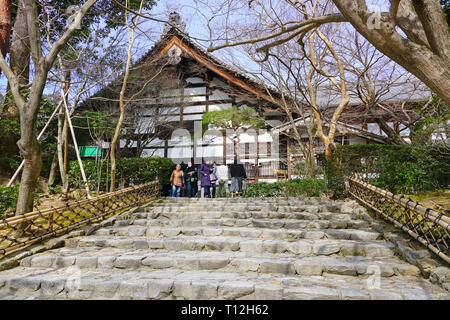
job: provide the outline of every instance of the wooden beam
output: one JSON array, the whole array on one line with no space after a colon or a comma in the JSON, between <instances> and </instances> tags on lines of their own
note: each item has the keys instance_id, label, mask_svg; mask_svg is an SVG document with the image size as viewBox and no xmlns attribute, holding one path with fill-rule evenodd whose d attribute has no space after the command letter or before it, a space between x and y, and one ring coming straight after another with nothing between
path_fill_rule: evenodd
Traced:
<instances>
[{"instance_id":1,"label":"wooden beam","mask_svg":"<svg viewBox=\"0 0 450 320\"><path fill-rule=\"evenodd\" d=\"M257 134L255 135L256 143L256 149L255 166L255 179L257 183L259 180L259 138L258 140L259 134L259 129L257 129Z\"/></svg>"},{"instance_id":2,"label":"wooden beam","mask_svg":"<svg viewBox=\"0 0 450 320\"><path fill-rule=\"evenodd\" d=\"M184 85L182 85L180 91L181 96L180 113L180 122L179 127L182 128L183 128L183 114L184 98Z\"/></svg>"},{"instance_id":3,"label":"wooden beam","mask_svg":"<svg viewBox=\"0 0 450 320\"><path fill-rule=\"evenodd\" d=\"M287 171L288 179L291 179L291 165L290 148L290 139L291 138L287 137L287 163L288 169Z\"/></svg>"},{"instance_id":4,"label":"wooden beam","mask_svg":"<svg viewBox=\"0 0 450 320\"><path fill-rule=\"evenodd\" d=\"M224 130L222 134L222 138L223 142L222 140L223 152L223 164L227 165L226 164L226 148L227 150L226 145L226 133Z\"/></svg>"},{"instance_id":5,"label":"wooden beam","mask_svg":"<svg viewBox=\"0 0 450 320\"><path fill-rule=\"evenodd\" d=\"M168 140L164 140L164 157L167 158L168 156Z\"/></svg>"},{"instance_id":6,"label":"wooden beam","mask_svg":"<svg viewBox=\"0 0 450 320\"><path fill-rule=\"evenodd\" d=\"M207 72L206 74L205 72L205 83L206 87L205 92L206 92L205 101L205 112L209 112L209 95L211 94L209 86L210 85Z\"/></svg>"}]
</instances>

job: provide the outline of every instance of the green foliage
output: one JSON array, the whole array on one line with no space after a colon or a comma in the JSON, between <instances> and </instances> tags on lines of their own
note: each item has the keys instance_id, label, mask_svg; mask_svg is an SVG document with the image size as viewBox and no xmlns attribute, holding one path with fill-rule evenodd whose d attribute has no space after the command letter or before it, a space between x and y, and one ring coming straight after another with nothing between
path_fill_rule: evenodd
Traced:
<instances>
[{"instance_id":1,"label":"green foliage","mask_svg":"<svg viewBox=\"0 0 450 320\"><path fill-rule=\"evenodd\" d=\"M92 24L100 22L101 17L104 22L106 31L109 32L109 31L125 24L125 18L124 20L125 11L112 1L108 0L99 0L92 6L84 18L81 22L81 28L77 30L71 41L71 45L81 42L89 35L89 29ZM52 8L45 11L53 23L53 27L57 34L62 34L67 28L68 19L72 12L68 10L70 6L76 6L81 7L80 1L72 0L52 0L51 2ZM133 10L139 10L140 0L132 0L128 2L128 7ZM153 0L144 0L143 7L144 10L150 10L157 2ZM118 2L125 6L125 0L118 0Z\"/></svg>"},{"instance_id":2,"label":"green foliage","mask_svg":"<svg viewBox=\"0 0 450 320\"><path fill-rule=\"evenodd\" d=\"M19 166L22 160L22 158L18 155L14 155L16 156L1 156L0 159L0 168L2 168L9 167L10 169L15 171Z\"/></svg>"},{"instance_id":3,"label":"green foliage","mask_svg":"<svg viewBox=\"0 0 450 320\"><path fill-rule=\"evenodd\" d=\"M158 157L149 157L145 158L121 158L117 161L118 173L122 180L126 182L126 184L133 183L134 185L152 181L158 178L162 185L168 184L170 179L171 172L174 164L171 159Z\"/></svg>"},{"instance_id":4,"label":"green foliage","mask_svg":"<svg viewBox=\"0 0 450 320\"><path fill-rule=\"evenodd\" d=\"M117 188L121 182L123 186L136 185L152 181L159 179L161 185L169 184L170 175L173 168L173 163L169 158L149 157L147 158L121 158L116 161L116 166ZM96 190L98 181L99 169L100 165L94 160L82 160L82 161L89 187L92 190ZM68 171L69 182L71 187L79 188L83 186L83 182L81 176L81 172L77 161L70 161ZM105 190L106 186L110 181L110 167L109 160L102 160L100 180L101 190Z\"/></svg>"},{"instance_id":5,"label":"green foliage","mask_svg":"<svg viewBox=\"0 0 450 320\"><path fill-rule=\"evenodd\" d=\"M78 120L77 125L80 126L86 127L89 129L94 140L111 137L113 136L118 120L112 117L109 111L97 111L87 110L82 112L81 119Z\"/></svg>"},{"instance_id":6,"label":"green foliage","mask_svg":"<svg viewBox=\"0 0 450 320\"><path fill-rule=\"evenodd\" d=\"M410 132L409 137L413 146L421 146L431 144L431 140L432 134L443 130L450 120L450 107L441 100L438 96L434 95L431 100L427 100L418 102L413 105L413 110L419 117L419 119L409 126Z\"/></svg>"},{"instance_id":7,"label":"green foliage","mask_svg":"<svg viewBox=\"0 0 450 320\"><path fill-rule=\"evenodd\" d=\"M308 174L308 164L303 159L302 161L298 161L292 168L292 174L306 177ZM314 162L313 165L312 174L315 176L319 175L324 173L324 169L318 165Z\"/></svg>"},{"instance_id":8,"label":"green foliage","mask_svg":"<svg viewBox=\"0 0 450 320\"><path fill-rule=\"evenodd\" d=\"M263 182L253 183L249 184L245 194L246 197L291 197L306 196L310 197L315 196L315 197L319 196L328 190L324 181L317 179L307 178L305 179L293 179L282 182L269 183Z\"/></svg>"},{"instance_id":9,"label":"green foliage","mask_svg":"<svg viewBox=\"0 0 450 320\"><path fill-rule=\"evenodd\" d=\"M328 182L328 187L334 191L338 197L344 194L343 176L353 173L364 174L371 183L394 193L412 193L435 190L448 187L450 183L450 151L449 147L441 145L423 146L419 147L384 145L355 145L339 146L326 166Z\"/></svg>"},{"instance_id":10,"label":"green foliage","mask_svg":"<svg viewBox=\"0 0 450 320\"><path fill-rule=\"evenodd\" d=\"M282 183L280 182L269 183L265 182L256 182L254 183L250 183L247 188L245 195L247 197L278 197L282 196Z\"/></svg>"},{"instance_id":11,"label":"green foliage","mask_svg":"<svg viewBox=\"0 0 450 320\"><path fill-rule=\"evenodd\" d=\"M318 179L306 178L304 179L292 179L285 182L284 185L285 190L284 191L285 196L294 197L300 195L305 195L311 197L317 197L326 192L327 188L325 182L325 181Z\"/></svg>"},{"instance_id":12,"label":"green foliage","mask_svg":"<svg viewBox=\"0 0 450 320\"><path fill-rule=\"evenodd\" d=\"M10 187L2 186L0 184L0 214L1 214L5 213L9 208L12 213L16 210L16 205L18 197L19 191L19 184Z\"/></svg>"},{"instance_id":13,"label":"green foliage","mask_svg":"<svg viewBox=\"0 0 450 320\"><path fill-rule=\"evenodd\" d=\"M258 117L256 111L251 108L239 109L235 106L231 107L233 108L217 111L208 112L203 115L202 123L205 128L210 124L214 127L224 130L228 129L237 130L240 128L263 128L266 126L264 120L260 117Z\"/></svg>"},{"instance_id":14,"label":"green foliage","mask_svg":"<svg viewBox=\"0 0 450 320\"><path fill-rule=\"evenodd\" d=\"M20 124L18 121L6 119L2 119L4 120L0 120L0 138L6 135L11 135L20 136Z\"/></svg>"},{"instance_id":15,"label":"green foliage","mask_svg":"<svg viewBox=\"0 0 450 320\"><path fill-rule=\"evenodd\" d=\"M10 187L0 185L0 216L6 213L8 213L12 214L15 212L16 208L17 201L19 194L20 183L15 185ZM35 192L34 195L34 201L36 205L39 205L39 196L37 192Z\"/></svg>"},{"instance_id":16,"label":"green foliage","mask_svg":"<svg viewBox=\"0 0 450 320\"><path fill-rule=\"evenodd\" d=\"M62 189L61 186L62 185L57 185L53 186L48 186L48 193L51 194L60 194Z\"/></svg>"},{"instance_id":17,"label":"green foliage","mask_svg":"<svg viewBox=\"0 0 450 320\"><path fill-rule=\"evenodd\" d=\"M19 154L19 150L16 143L20 138L20 125L18 121L8 119L0 120L0 172L4 174L9 175L18 167L21 161L21 158Z\"/></svg>"},{"instance_id":18,"label":"green foliage","mask_svg":"<svg viewBox=\"0 0 450 320\"><path fill-rule=\"evenodd\" d=\"M97 190L98 180L99 175L100 177L100 188L104 190L106 187L106 181L108 173L107 170L107 160L101 160L102 162L101 175L99 168L101 163L97 164L95 160L82 160L83 167L86 177L88 184L90 190ZM75 188L83 188L83 182L80 168L77 160L73 160L68 162L68 179L70 187Z\"/></svg>"},{"instance_id":19,"label":"green foliage","mask_svg":"<svg viewBox=\"0 0 450 320\"><path fill-rule=\"evenodd\" d=\"M22 160L21 156L19 154L19 150L16 144L20 137L20 125L19 121L8 119L0 120L0 170L2 169L9 174L12 171L16 170ZM50 123L40 141L41 147L43 165L42 166L41 175L45 177L49 175L50 168L56 148L57 138L57 118L55 117ZM52 114L56 107L49 97L43 96L41 99L39 110L36 123L36 131L40 132L46 124L51 114ZM12 94L8 94L5 99L5 107L8 108L15 105L15 104ZM30 93L28 89L22 89L21 93L24 99L28 99Z\"/></svg>"}]
</instances>

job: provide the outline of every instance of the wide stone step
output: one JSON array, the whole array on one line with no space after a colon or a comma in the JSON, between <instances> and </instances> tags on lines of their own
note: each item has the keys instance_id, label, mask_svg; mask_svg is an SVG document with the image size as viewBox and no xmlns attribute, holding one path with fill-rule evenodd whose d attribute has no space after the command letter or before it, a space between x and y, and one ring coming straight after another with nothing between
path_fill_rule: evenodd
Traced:
<instances>
[{"instance_id":1,"label":"wide stone step","mask_svg":"<svg viewBox=\"0 0 450 320\"><path fill-rule=\"evenodd\" d=\"M234 236L255 239L336 239L359 240L369 241L372 240L380 240L381 234L375 231L368 229L364 230L360 229L325 229L321 230L299 229L278 229L258 228L236 227L177 227L173 228L169 227L153 227L130 225L125 226L116 226L99 229L94 234L101 236L117 235L122 236L136 237L146 236L150 238L159 237L172 237L180 235L191 236Z\"/></svg>"},{"instance_id":2,"label":"wide stone step","mask_svg":"<svg viewBox=\"0 0 450 320\"><path fill-rule=\"evenodd\" d=\"M197 251L205 250L216 251L235 251L255 253L289 253L294 255L307 256L332 255L351 256L384 257L390 257L394 255L394 246L391 242L379 241L329 240L308 240L304 239L298 240L255 240L239 237L228 237L222 236L210 237L188 236L181 236L170 238L149 239L146 237L136 237L132 238L120 236L111 237L105 236L90 236L67 239L66 246L73 248L79 247L82 248L90 247L109 248L144 249L155 251L159 250L174 251L190 250Z\"/></svg>"},{"instance_id":3,"label":"wide stone step","mask_svg":"<svg viewBox=\"0 0 450 320\"><path fill-rule=\"evenodd\" d=\"M200 203L184 205L183 204L177 205L171 205L167 204L144 207L142 211L155 212L185 212L208 211L261 211L284 212L308 212L312 213L321 212L335 212L341 210L341 205L330 204L310 205L290 205L260 204L231 204L224 202L222 203Z\"/></svg>"},{"instance_id":4,"label":"wide stone step","mask_svg":"<svg viewBox=\"0 0 450 320\"><path fill-rule=\"evenodd\" d=\"M312 300L317 299L342 300L421 299L448 299L448 292L417 277L402 277L382 278L379 284L373 285L365 279L349 276L330 275L322 276L309 276L266 274L261 275L255 272L239 273L208 271L159 270L155 271L125 270L110 270L106 273L102 269L80 271L73 267L62 268L57 270L47 268L33 269L19 267L0 274L0 299L21 299L25 297L29 299L180 299L294 299Z\"/></svg>"},{"instance_id":5,"label":"wide stone step","mask_svg":"<svg viewBox=\"0 0 450 320\"><path fill-rule=\"evenodd\" d=\"M152 204L159 203L168 203L166 204L179 203L185 204L194 203L213 203L217 202L238 203L273 203L277 204L294 203L314 204L325 203L344 203L345 201L340 200L336 200L322 199L317 197L299 198L292 197L288 198L284 197L269 197L261 198L253 197L245 198L241 197L227 198L188 198L182 197L178 198L168 197L162 197L158 199L153 201L152 200Z\"/></svg>"},{"instance_id":6,"label":"wide stone step","mask_svg":"<svg viewBox=\"0 0 450 320\"><path fill-rule=\"evenodd\" d=\"M178 219L216 219L225 218L248 219L248 218L263 219L267 218L272 219L288 219L311 220L351 220L357 218L355 214L347 214L335 212L318 212L314 213L308 212L268 212L246 211L245 210L239 211L217 211L213 210L209 211L199 211L191 210L193 211L174 212L170 211L156 212L134 212L133 215L136 219L155 219L159 218ZM130 219L127 217L117 216L117 220Z\"/></svg>"},{"instance_id":7,"label":"wide stone step","mask_svg":"<svg viewBox=\"0 0 450 320\"><path fill-rule=\"evenodd\" d=\"M199 226L222 227L251 227L277 229L334 229L365 229L370 226L369 222L362 220L310 220L288 219L266 219L244 218L229 218L207 219L193 219L189 218L179 219L131 219L117 220L114 224L118 226L124 226L132 224L142 226L176 227L195 227Z\"/></svg>"},{"instance_id":8,"label":"wide stone step","mask_svg":"<svg viewBox=\"0 0 450 320\"><path fill-rule=\"evenodd\" d=\"M377 273L381 277L404 276L420 276L420 271L417 267L407 264L395 257L379 259L360 257L330 257L326 256L308 257L294 257L289 254L258 254L239 252L211 252L187 251L155 253L150 253L144 250L135 250L131 251L116 249L106 249L98 251L70 250L55 252L49 252L25 258L21 262L22 267L37 268L52 268L57 269L71 266L75 266L81 269L141 269L149 270L164 269L175 269L191 271L196 270L220 270L226 272L251 272L289 274L296 274L304 276L320 276L328 274L335 274L353 276L369 276Z\"/></svg>"}]
</instances>

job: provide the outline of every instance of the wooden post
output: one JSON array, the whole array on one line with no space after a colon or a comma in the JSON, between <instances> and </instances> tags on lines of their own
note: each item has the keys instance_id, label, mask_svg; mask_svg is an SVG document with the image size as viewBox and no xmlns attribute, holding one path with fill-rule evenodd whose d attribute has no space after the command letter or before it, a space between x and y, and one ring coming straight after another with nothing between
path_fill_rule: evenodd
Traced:
<instances>
[{"instance_id":1,"label":"wooden post","mask_svg":"<svg viewBox=\"0 0 450 320\"><path fill-rule=\"evenodd\" d=\"M77 143L72 124L69 113L68 106L65 99L64 100L64 105L68 123L71 131L73 141L80 169L85 186L85 187L87 194L88 199L92 199L91 194L90 196L89 188L84 170L79 152ZM63 95L64 97L64 92Z\"/></svg>"},{"instance_id":2,"label":"wooden post","mask_svg":"<svg viewBox=\"0 0 450 320\"><path fill-rule=\"evenodd\" d=\"M184 94L185 90L184 85L183 85L180 90L181 97L180 110L180 120L179 127L182 128L183 126L183 119L184 107L183 109L184 103Z\"/></svg>"},{"instance_id":3,"label":"wooden post","mask_svg":"<svg viewBox=\"0 0 450 320\"><path fill-rule=\"evenodd\" d=\"M290 139L288 135L287 137L287 161L288 171L287 175L288 179L291 179L291 165L290 148Z\"/></svg>"},{"instance_id":4,"label":"wooden post","mask_svg":"<svg viewBox=\"0 0 450 320\"><path fill-rule=\"evenodd\" d=\"M255 137L256 141L256 147L255 164L255 181L258 182L259 180L259 138L258 140L259 133L259 129L257 129Z\"/></svg>"},{"instance_id":5,"label":"wooden post","mask_svg":"<svg viewBox=\"0 0 450 320\"><path fill-rule=\"evenodd\" d=\"M63 128L65 128L65 130L63 130L63 136L65 137L64 144L64 166L63 171L64 169L64 174L67 175L67 171L68 153L68 131L67 133L68 125L67 113L65 113L65 119Z\"/></svg>"},{"instance_id":6,"label":"wooden post","mask_svg":"<svg viewBox=\"0 0 450 320\"><path fill-rule=\"evenodd\" d=\"M207 81L206 79L207 83L206 81L205 97L205 112L209 112L209 98L210 92L208 79Z\"/></svg>"},{"instance_id":7,"label":"wooden post","mask_svg":"<svg viewBox=\"0 0 450 320\"><path fill-rule=\"evenodd\" d=\"M226 145L227 147L226 135L226 131L224 131L223 134L223 164L226 165L227 154L227 150Z\"/></svg>"},{"instance_id":8,"label":"wooden post","mask_svg":"<svg viewBox=\"0 0 450 320\"><path fill-rule=\"evenodd\" d=\"M67 175L68 149L68 114L65 113L65 122L63 128L65 128L65 131L63 131L63 135L65 136L64 149L64 174ZM65 82L63 90L64 94L63 97L65 106L66 105L68 105L68 98L69 84L71 80L71 72L70 70L66 70L65 75Z\"/></svg>"},{"instance_id":9,"label":"wooden post","mask_svg":"<svg viewBox=\"0 0 450 320\"><path fill-rule=\"evenodd\" d=\"M167 158L168 156L168 142L167 138L164 142L164 157Z\"/></svg>"}]
</instances>

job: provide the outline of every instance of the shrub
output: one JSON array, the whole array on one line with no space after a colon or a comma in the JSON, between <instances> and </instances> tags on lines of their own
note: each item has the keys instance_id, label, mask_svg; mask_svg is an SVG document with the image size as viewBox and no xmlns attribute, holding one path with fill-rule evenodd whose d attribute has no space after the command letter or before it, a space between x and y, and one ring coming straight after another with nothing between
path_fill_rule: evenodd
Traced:
<instances>
[{"instance_id":1,"label":"shrub","mask_svg":"<svg viewBox=\"0 0 450 320\"><path fill-rule=\"evenodd\" d=\"M371 183L394 193L411 193L435 190L442 188L447 188L450 183L450 156L448 147L435 145L418 147L386 145L355 145L339 146L329 161L325 161L327 176L328 187L333 190L336 196L345 196L344 177L352 173L363 174Z\"/></svg>"},{"instance_id":2,"label":"shrub","mask_svg":"<svg viewBox=\"0 0 450 320\"><path fill-rule=\"evenodd\" d=\"M96 190L98 181L98 173L97 164L95 160L81 160L88 184L90 190ZM70 187L75 188L81 188L83 185L83 181L80 167L77 160L73 160L68 162L68 170L67 175L69 182ZM107 160L100 160L103 161L102 168L100 183L100 188L102 189L106 188L106 164Z\"/></svg>"},{"instance_id":3,"label":"shrub","mask_svg":"<svg viewBox=\"0 0 450 320\"><path fill-rule=\"evenodd\" d=\"M20 184L18 182L16 185L9 187L0 185L0 216L6 213L14 213L16 210L17 200L18 200ZM35 192L34 195L34 200L36 205L39 205L39 196L37 192Z\"/></svg>"},{"instance_id":4,"label":"shrub","mask_svg":"<svg viewBox=\"0 0 450 320\"><path fill-rule=\"evenodd\" d=\"M148 158L121 158L116 161L116 187L119 187L119 183L124 187L131 185L136 185L152 181L159 179L161 185L169 184L170 175L173 168L173 162L168 158L150 157ZM110 181L110 165L109 160L102 160L100 173L100 162L98 163L94 160L82 160L82 161L89 187L92 190L96 190L98 182L98 175L100 175L100 189L105 190L107 185ZM69 164L68 176L70 185L72 187L78 188L83 186L83 181L81 175L81 171L77 161L71 161Z\"/></svg>"},{"instance_id":5,"label":"shrub","mask_svg":"<svg viewBox=\"0 0 450 320\"><path fill-rule=\"evenodd\" d=\"M284 194L287 196L291 196L296 197L294 196L304 195L312 197L313 196L319 196L327 191L326 184L324 180L308 178L303 179L295 179L289 180L284 183Z\"/></svg>"},{"instance_id":6,"label":"shrub","mask_svg":"<svg viewBox=\"0 0 450 320\"><path fill-rule=\"evenodd\" d=\"M256 182L248 185L245 195L247 197L273 197L282 196L282 183L280 182L271 183L263 182Z\"/></svg>"},{"instance_id":7,"label":"shrub","mask_svg":"<svg viewBox=\"0 0 450 320\"><path fill-rule=\"evenodd\" d=\"M19 191L19 184L10 187L2 186L0 184L0 214L1 214L5 213L9 208L13 213L16 209L16 205L18 197Z\"/></svg>"},{"instance_id":8,"label":"shrub","mask_svg":"<svg viewBox=\"0 0 450 320\"><path fill-rule=\"evenodd\" d=\"M295 197L303 195L306 196L319 196L326 192L327 188L325 183L323 180L308 178L304 179L293 179L282 182L269 183L265 182L260 182L249 184L245 194L246 197Z\"/></svg>"}]
</instances>

